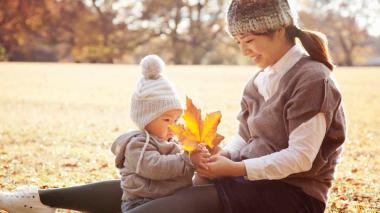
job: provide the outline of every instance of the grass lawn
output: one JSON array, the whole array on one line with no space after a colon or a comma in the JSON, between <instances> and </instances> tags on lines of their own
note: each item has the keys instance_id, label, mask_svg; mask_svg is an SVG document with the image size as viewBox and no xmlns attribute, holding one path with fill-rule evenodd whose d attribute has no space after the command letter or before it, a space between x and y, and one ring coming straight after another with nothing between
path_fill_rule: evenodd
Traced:
<instances>
[{"instance_id":1,"label":"grass lawn","mask_svg":"<svg viewBox=\"0 0 380 213\"><path fill-rule=\"evenodd\" d=\"M134 127L128 116L131 93L141 75L138 66L117 65L18 63L0 63L0 190L11 190L21 185L35 185L41 187L59 187L70 186L102 180L119 178L113 162L114 158L109 149L113 139L130 128ZM336 181L331 191L327 212L380 212L380 186L379 182L380 166L380 94L379 90L380 80L380 67L357 67L355 68L338 68L335 73L344 97L344 103L348 119L348 139L345 145L343 155L336 174ZM236 132L238 124L235 118L239 111L242 89L250 77L258 70L254 66L168 66L166 74L176 86L183 97L187 95L205 112L221 110L223 117L218 131L228 139Z\"/></svg>"}]
</instances>

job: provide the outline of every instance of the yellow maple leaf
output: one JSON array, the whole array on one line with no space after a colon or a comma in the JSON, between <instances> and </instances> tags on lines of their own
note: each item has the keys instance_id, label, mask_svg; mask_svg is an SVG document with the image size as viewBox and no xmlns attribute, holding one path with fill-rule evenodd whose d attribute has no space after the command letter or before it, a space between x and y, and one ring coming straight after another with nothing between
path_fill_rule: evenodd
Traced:
<instances>
[{"instance_id":1,"label":"yellow maple leaf","mask_svg":"<svg viewBox=\"0 0 380 213\"><path fill-rule=\"evenodd\" d=\"M187 131L186 130L184 126L180 124L171 124L169 127L175 134L178 138L178 139L181 143L183 145L183 149L190 152L196 149L197 145L196 138L191 132Z\"/></svg>"},{"instance_id":2,"label":"yellow maple leaf","mask_svg":"<svg viewBox=\"0 0 380 213\"><path fill-rule=\"evenodd\" d=\"M213 113L207 114L204 122L203 122L201 134L201 138L200 140L205 143L211 148L215 147L213 143L216 136L217 126L219 125L221 117L221 113L219 112L215 112Z\"/></svg>"},{"instance_id":3,"label":"yellow maple leaf","mask_svg":"<svg viewBox=\"0 0 380 213\"><path fill-rule=\"evenodd\" d=\"M184 122L185 120L186 127L196 138L197 141L199 141L202 139L200 138L201 134L202 122L201 115L201 111L195 107L191 99L187 97L186 98L186 110L184 111L183 118Z\"/></svg>"},{"instance_id":4,"label":"yellow maple leaf","mask_svg":"<svg viewBox=\"0 0 380 213\"><path fill-rule=\"evenodd\" d=\"M191 99L186 96L186 109L182 117L185 123L185 126L180 124L173 124L169 126L170 128L178 138L180 142L183 146L183 149L190 152L194 151L199 143L204 143L211 149L218 145L224 138L223 136L217 133L217 128L221 119L221 115L220 111L207 114L203 122L201 115L201 110L195 107Z\"/></svg>"}]
</instances>

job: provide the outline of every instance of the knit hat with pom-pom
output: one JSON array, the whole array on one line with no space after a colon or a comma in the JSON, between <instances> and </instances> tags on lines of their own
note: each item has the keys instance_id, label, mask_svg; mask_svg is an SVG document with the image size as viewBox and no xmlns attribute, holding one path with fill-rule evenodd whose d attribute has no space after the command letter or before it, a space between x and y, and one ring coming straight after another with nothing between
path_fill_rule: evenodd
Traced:
<instances>
[{"instance_id":1,"label":"knit hat with pom-pom","mask_svg":"<svg viewBox=\"0 0 380 213\"><path fill-rule=\"evenodd\" d=\"M165 64L161 58L156 55L148 55L141 60L140 64L143 76L138 83L137 87L132 96L130 112L130 117L139 128L140 130L144 130L145 126L166 111L174 109L183 109L182 104L175 88L162 73L165 67Z\"/></svg>"}]
</instances>

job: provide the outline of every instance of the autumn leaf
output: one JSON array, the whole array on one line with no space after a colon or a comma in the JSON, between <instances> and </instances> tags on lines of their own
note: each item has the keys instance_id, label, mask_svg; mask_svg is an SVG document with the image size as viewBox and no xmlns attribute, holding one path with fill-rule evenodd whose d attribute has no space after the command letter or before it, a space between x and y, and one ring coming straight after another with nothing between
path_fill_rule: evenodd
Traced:
<instances>
[{"instance_id":1,"label":"autumn leaf","mask_svg":"<svg viewBox=\"0 0 380 213\"><path fill-rule=\"evenodd\" d=\"M218 133L212 142L212 146L209 146L212 148L219 145L220 143L224 138L225 137L219 134Z\"/></svg>"},{"instance_id":2,"label":"autumn leaf","mask_svg":"<svg viewBox=\"0 0 380 213\"><path fill-rule=\"evenodd\" d=\"M192 100L187 97L186 98L186 109L184 112L183 118L186 123L186 126L189 131L195 136L197 141L199 141L202 139L200 138L202 125L201 115L201 111L195 107L192 101Z\"/></svg>"},{"instance_id":3,"label":"autumn leaf","mask_svg":"<svg viewBox=\"0 0 380 213\"><path fill-rule=\"evenodd\" d=\"M218 145L224 138L223 136L217 133L217 128L220 122L221 118L221 112L215 112L207 114L203 122L201 115L201 110L195 107L191 99L187 97L186 100L186 109L182 118L185 122L185 126L180 124L173 124L169 126L171 130L175 133L181 143L182 143L184 150L191 152L194 151L199 143L204 143L211 149Z\"/></svg>"},{"instance_id":4,"label":"autumn leaf","mask_svg":"<svg viewBox=\"0 0 380 213\"><path fill-rule=\"evenodd\" d=\"M221 117L221 113L219 112L215 112L213 113L207 114L204 122L202 128L201 134L201 138L200 140L204 142L211 148L215 147L214 146L214 143L213 143L216 136L217 126L219 125Z\"/></svg>"},{"instance_id":5,"label":"autumn leaf","mask_svg":"<svg viewBox=\"0 0 380 213\"><path fill-rule=\"evenodd\" d=\"M197 144L195 136L193 136L191 132L187 131L186 130L184 126L180 124L173 124L169 126L171 130L175 133L178 138L178 140L182 143L183 147L183 149L190 152L196 149L197 145Z\"/></svg>"}]
</instances>

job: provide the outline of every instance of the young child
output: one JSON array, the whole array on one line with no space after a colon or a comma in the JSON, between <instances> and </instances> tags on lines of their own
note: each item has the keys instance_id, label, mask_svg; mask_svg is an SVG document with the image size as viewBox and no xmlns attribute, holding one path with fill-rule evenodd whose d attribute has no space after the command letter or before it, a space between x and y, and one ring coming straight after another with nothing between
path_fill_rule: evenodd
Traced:
<instances>
[{"instance_id":1,"label":"young child","mask_svg":"<svg viewBox=\"0 0 380 213\"><path fill-rule=\"evenodd\" d=\"M130 116L139 129L139 130L127 132L116 139L112 146L111 150L116 155L115 164L120 169L121 179L121 187L123 191L122 200L122 211L125 212L141 204L156 198L169 195L182 188L187 187L192 185L192 179L194 171L193 165L198 166L205 166L210 153L202 148L192 153L190 158L188 154L182 151L177 142L171 139L174 135L168 128L169 124L176 122L182 113L183 108L174 86L161 74L165 64L158 56L150 55L144 58L141 62L143 77L139 82L131 100ZM20 189L13 192L0 192L0 209L8 210L12 213L21 212L39 212L54 213L55 209L41 203L38 190L37 188L28 187L24 189Z\"/></svg>"},{"instance_id":2,"label":"young child","mask_svg":"<svg viewBox=\"0 0 380 213\"><path fill-rule=\"evenodd\" d=\"M168 126L177 121L182 113L182 105L174 87L161 73L164 68L164 63L157 55L149 55L142 59L140 64L142 68L143 77L139 82L131 100L130 116L139 129L135 131L131 131L118 137L113 144L111 150L116 156L115 163L117 168L119 168L121 177L121 186L123 190L122 201L122 213L153 199L169 195L182 188L191 186L194 172L193 164L189 157L188 153L182 151L177 142L171 139L174 135ZM203 151L193 152L191 159L198 165L205 161L204 156L208 154Z\"/></svg>"}]
</instances>

